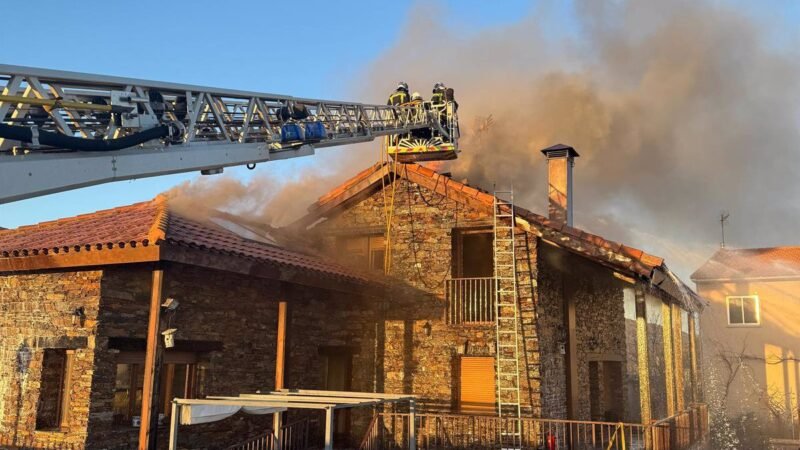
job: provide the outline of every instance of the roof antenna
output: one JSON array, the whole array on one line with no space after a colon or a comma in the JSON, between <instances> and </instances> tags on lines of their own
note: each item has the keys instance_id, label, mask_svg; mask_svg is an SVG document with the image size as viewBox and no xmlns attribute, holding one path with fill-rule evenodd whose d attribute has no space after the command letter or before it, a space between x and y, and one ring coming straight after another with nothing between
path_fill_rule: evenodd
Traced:
<instances>
[{"instance_id":1,"label":"roof antenna","mask_svg":"<svg viewBox=\"0 0 800 450\"><path fill-rule=\"evenodd\" d=\"M730 215L727 211L722 211L720 214L721 237L721 241L720 248L725 248L725 237L724 230L725 224L728 219Z\"/></svg>"}]
</instances>

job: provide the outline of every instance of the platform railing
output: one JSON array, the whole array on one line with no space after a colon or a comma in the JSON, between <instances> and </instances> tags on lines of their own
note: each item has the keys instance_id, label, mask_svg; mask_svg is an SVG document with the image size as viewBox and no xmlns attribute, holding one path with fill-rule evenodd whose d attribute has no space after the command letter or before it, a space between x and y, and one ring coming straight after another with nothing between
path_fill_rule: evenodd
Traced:
<instances>
[{"instance_id":1,"label":"platform railing","mask_svg":"<svg viewBox=\"0 0 800 450\"><path fill-rule=\"evenodd\" d=\"M479 278L452 278L446 280L445 289L445 296L447 304L447 324L482 323L493 323L495 314L496 283L494 277L481 277Z\"/></svg>"}]
</instances>

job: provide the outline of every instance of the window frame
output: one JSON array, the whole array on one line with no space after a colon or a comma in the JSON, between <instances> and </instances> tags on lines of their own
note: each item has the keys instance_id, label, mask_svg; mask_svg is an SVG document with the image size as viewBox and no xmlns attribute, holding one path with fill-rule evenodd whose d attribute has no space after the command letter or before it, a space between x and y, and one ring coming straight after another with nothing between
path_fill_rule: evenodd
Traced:
<instances>
[{"instance_id":1,"label":"window frame","mask_svg":"<svg viewBox=\"0 0 800 450\"><path fill-rule=\"evenodd\" d=\"M467 227L453 228L451 234L452 247L451 252L451 278L490 278L494 276L494 267L490 276L486 277L464 277L464 236L468 235L485 234L490 235L491 239L494 239L493 229L489 226L477 226L475 227ZM493 255L493 251L490 255L492 259L492 266L494 266Z\"/></svg>"},{"instance_id":2,"label":"window frame","mask_svg":"<svg viewBox=\"0 0 800 450\"><path fill-rule=\"evenodd\" d=\"M71 403L72 374L74 363L75 350L67 348L45 348L42 357L42 372L40 376L39 394L40 398L37 402L34 420L34 429L36 433L47 432L69 432L69 426ZM40 425L40 411L43 379L44 375L44 365L47 352L57 352L63 355L63 360L58 369L59 386L55 407L55 426L51 427Z\"/></svg>"},{"instance_id":3,"label":"window frame","mask_svg":"<svg viewBox=\"0 0 800 450\"><path fill-rule=\"evenodd\" d=\"M199 380L201 376L203 361L199 353L180 351L164 351L160 376L160 388L157 397L160 412L168 418L171 414L170 403L174 397L201 398L201 388ZM137 408L137 392L142 389L141 384L144 378L144 363L145 353L137 351L121 351L118 355L115 366L116 371L120 365L129 365L129 375L128 396L127 416L123 415L121 420L112 419L114 427L128 427L128 423L132 417L139 414L140 403ZM183 394L176 393L172 388L172 384L177 366L185 366ZM112 396L122 389L117 389L115 379L115 385L112 392Z\"/></svg>"},{"instance_id":4,"label":"window frame","mask_svg":"<svg viewBox=\"0 0 800 450\"><path fill-rule=\"evenodd\" d=\"M337 248L341 251L350 254L352 253L349 248L350 243L357 240L365 240L365 262L359 265L364 270L384 272L386 253L386 238L385 234L377 233L366 233L364 234L357 234L342 236L338 237ZM374 257L376 253L383 253L383 258L376 261ZM378 239L382 240L380 244L376 243ZM374 262L378 263L373 266Z\"/></svg>"},{"instance_id":5,"label":"window frame","mask_svg":"<svg viewBox=\"0 0 800 450\"><path fill-rule=\"evenodd\" d=\"M759 327L761 324L761 317L760 298L758 294L753 294L749 295L732 295L726 296L726 319L728 327L738 328L739 327ZM753 299L755 302L755 311L756 321L755 323L749 322L745 322L744 309L744 299ZM741 299L742 323L732 323L730 311L731 305L731 301L736 299Z\"/></svg>"}]
</instances>

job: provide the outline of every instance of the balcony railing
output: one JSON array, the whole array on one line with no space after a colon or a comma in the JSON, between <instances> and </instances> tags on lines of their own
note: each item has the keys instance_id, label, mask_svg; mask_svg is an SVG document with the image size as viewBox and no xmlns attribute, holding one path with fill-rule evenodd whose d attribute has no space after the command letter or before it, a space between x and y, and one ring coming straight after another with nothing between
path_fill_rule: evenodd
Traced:
<instances>
[{"instance_id":1,"label":"balcony railing","mask_svg":"<svg viewBox=\"0 0 800 450\"><path fill-rule=\"evenodd\" d=\"M494 323L496 289L495 278L491 277L481 278L455 278L446 280L445 291L445 296L447 304L447 323L452 324L477 323Z\"/></svg>"},{"instance_id":2,"label":"balcony railing","mask_svg":"<svg viewBox=\"0 0 800 450\"><path fill-rule=\"evenodd\" d=\"M508 436L515 430L520 430L518 442L522 449L566 450L570 449L593 450L621 449L630 450L687 450L706 440L708 430L706 405L695 405L685 411L647 426L641 424L530 418L524 418L519 420L489 416L445 414L417 414L415 420L417 449L424 450L476 449L499 449L509 446L500 444L500 436ZM359 450L392 450L408 448L408 414L380 413L374 417Z\"/></svg>"}]
</instances>

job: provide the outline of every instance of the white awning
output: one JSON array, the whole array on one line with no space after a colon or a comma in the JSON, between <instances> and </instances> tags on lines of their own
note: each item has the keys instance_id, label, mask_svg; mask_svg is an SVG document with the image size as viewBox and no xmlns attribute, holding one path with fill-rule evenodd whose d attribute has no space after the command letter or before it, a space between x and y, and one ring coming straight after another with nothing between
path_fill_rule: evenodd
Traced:
<instances>
[{"instance_id":1,"label":"white awning","mask_svg":"<svg viewBox=\"0 0 800 450\"><path fill-rule=\"evenodd\" d=\"M416 450L416 442L413 416L415 409L414 395L406 395L340 391L304 390L283 389L266 393L244 394L238 396L211 396L204 399L174 399L169 448L173 450L177 448L178 425L190 425L213 422L225 419L241 411L248 414L269 414L282 412L288 409L316 409L325 411L325 450L333 450L334 410L383 404L405 402L409 403L409 411L412 418L409 428L409 450Z\"/></svg>"},{"instance_id":2,"label":"white awning","mask_svg":"<svg viewBox=\"0 0 800 450\"><path fill-rule=\"evenodd\" d=\"M214 422L228 418L241 411L247 414L260 415L269 414L286 411L287 408L264 406L247 406L232 404L211 400L197 400L190 403L185 403L181 404L180 413L180 425L193 425Z\"/></svg>"}]
</instances>

